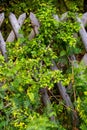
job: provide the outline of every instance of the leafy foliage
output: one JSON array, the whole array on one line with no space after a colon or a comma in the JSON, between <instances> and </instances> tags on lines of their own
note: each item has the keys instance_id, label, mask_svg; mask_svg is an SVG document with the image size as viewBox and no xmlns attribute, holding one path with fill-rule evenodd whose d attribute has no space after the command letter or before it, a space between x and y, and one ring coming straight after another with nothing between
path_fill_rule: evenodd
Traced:
<instances>
[{"instance_id":1,"label":"leafy foliage","mask_svg":"<svg viewBox=\"0 0 87 130\"><path fill-rule=\"evenodd\" d=\"M4 61L2 55L1 58L0 72L1 76L0 79L1 83L3 83L2 87L0 88L1 106L1 116L2 114L1 123L1 129L6 129L9 123L9 129L22 129L23 126L23 130L24 129L28 127L29 122L28 120L35 118L35 123L40 121L41 122L41 126L38 126L36 127L31 125L31 129L39 129L43 124L43 118L45 124L45 118L47 123L49 118L41 116L37 118L37 114L35 111L40 108L40 100L39 89L43 87L47 87L52 88L54 84L55 83L60 80L62 76L60 71L51 71L50 69L51 63L51 59L53 59L56 57L55 56L50 47L47 48L45 45L40 43L39 45L37 42L37 38L35 39L31 41L25 41L24 39L25 45L22 44L20 40L19 39L16 43L10 44L9 42L7 46L8 48L8 56L9 60L6 64ZM53 127L49 121L48 125L45 126L46 128L43 128L43 130L47 128L48 126L50 130L51 128L51 127L55 128L55 124ZM7 118L4 117L8 117L8 121ZM35 112L36 113L36 117L35 114ZM40 118L42 119L37 119ZM2 119L3 117L3 121Z\"/></svg>"},{"instance_id":2,"label":"leafy foliage","mask_svg":"<svg viewBox=\"0 0 87 130\"><path fill-rule=\"evenodd\" d=\"M80 122L78 127L82 130L87 130L87 107L86 109L87 103L87 82L86 84L87 79L86 72L87 74L87 69L84 65L80 64L76 67L74 66L70 58L73 54L79 55L81 53L82 49L80 46L81 41L79 41L78 37L75 37L75 33L79 31L80 27L76 20L75 15L75 11L78 11L78 5L82 4L76 1L78 0L72 1L66 0L66 6L71 5L69 10L67 14L67 17L65 21L59 21L55 20L53 16L59 12L57 8L57 1L49 0L50 1L44 0L34 0L30 1L24 0L12 1L8 2L9 9L4 7L4 5L2 10L6 11L7 16L10 11L13 12L18 16L23 12L26 12L29 17L29 11L33 11L36 15L40 22L40 26L39 35L36 35L36 37L30 41L26 36L31 30L31 26L29 18L26 19L24 25L22 29L23 34L25 38L18 39L18 40L12 43L6 43L7 48L8 62L4 62L4 57L0 55L0 130L66 130L64 129L70 130L73 128L72 123L70 115L67 114L67 109L68 109L62 100L56 85L60 80L65 87L66 87L67 91L70 95L72 101L75 108L78 113ZM40 88L47 88L51 103L52 110L49 114L50 108L45 108L41 100ZM52 60L55 61L59 70L52 71L50 68L52 65ZM55 121L52 122L50 119L51 116L55 116ZM69 90L70 83L72 83L72 88ZM5 23L8 24L8 19L6 19ZM3 4L7 6L6 2ZM10 28L7 31L9 32Z\"/></svg>"},{"instance_id":3,"label":"leafy foliage","mask_svg":"<svg viewBox=\"0 0 87 130\"><path fill-rule=\"evenodd\" d=\"M80 125L81 130L86 130L87 126L87 118L86 120L87 114L87 107L86 109L87 103L87 81L86 83L87 79L87 75L86 77L87 69L83 64L80 64L78 67L78 69L75 68L75 72L74 70L75 74L75 86L74 86L76 90L77 99L76 104L77 110L79 113L79 114L81 121L81 127ZM77 77L78 75L78 79Z\"/></svg>"}]
</instances>

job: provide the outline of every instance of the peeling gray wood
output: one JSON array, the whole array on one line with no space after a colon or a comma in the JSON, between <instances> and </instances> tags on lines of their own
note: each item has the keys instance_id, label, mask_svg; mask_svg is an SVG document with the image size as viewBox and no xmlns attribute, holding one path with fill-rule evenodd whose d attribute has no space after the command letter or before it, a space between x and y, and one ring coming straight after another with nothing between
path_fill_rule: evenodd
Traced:
<instances>
[{"instance_id":1,"label":"peeling gray wood","mask_svg":"<svg viewBox=\"0 0 87 130\"><path fill-rule=\"evenodd\" d=\"M80 28L79 33L81 37L83 43L86 51L87 53L87 33L80 18L77 18L77 20L80 24L81 30Z\"/></svg>"},{"instance_id":2,"label":"peeling gray wood","mask_svg":"<svg viewBox=\"0 0 87 130\"><path fill-rule=\"evenodd\" d=\"M59 17L57 16L59 15L53 15L53 18L58 21L60 21Z\"/></svg>"},{"instance_id":3,"label":"peeling gray wood","mask_svg":"<svg viewBox=\"0 0 87 130\"><path fill-rule=\"evenodd\" d=\"M51 101L50 100L48 95L47 90L46 88L42 88L41 87L40 92L42 96L42 100L44 105L46 106L47 110L47 114L49 115L52 111ZM55 118L56 117L52 116L50 117L51 121L55 121Z\"/></svg>"},{"instance_id":4,"label":"peeling gray wood","mask_svg":"<svg viewBox=\"0 0 87 130\"><path fill-rule=\"evenodd\" d=\"M34 15L31 11L30 13L30 17L29 15L31 22L31 24L35 33L35 35L39 34L39 29L40 25L38 20L35 15L35 13ZM31 32L29 37L33 37L34 35L33 31L31 31L32 33Z\"/></svg>"},{"instance_id":5,"label":"peeling gray wood","mask_svg":"<svg viewBox=\"0 0 87 130\"><path fill-rule=\"evenodd\" d=\"M20 28L21 28L19 24L17 19L13 13L10 13L9 18L11 24L14 32L17 38L23 37L23 35L19 33Z\"/></svg>"},{"instance_id":6,"label":"peeling gray wood","mask_svg":"<svg viewBox=\"0 0 87 130\"><path fill-rule=\"evenodd\" d=\"M65 87L62 86L60 82L58 83L57 84L57 85L59 89L60 93L62 97L65 102L65 103L67 106L68 107L74 108L73 107L73 106L69 96L66 91ZM58 70L58 67L57 67L55 62L53 60L52 62L53 66L52 64L51 69L51 70L55 71L53 70Z\"/></svg>"},{"instance_id":7,"label":"peeling gray wood","mask_svg":"<svg viewBox=\"0 0 87 130\"><path fill-rule=\"evenodd\" d=\"M77 126L78 122L78 119L77 114L74 109L73 105L69 96L66 91L66 88L63 86L62 85L60 81L59 83L58 81L57 86L59 90L60 94L62 97L68 109L69 107L71 110L73 123L73 125L75 121ZM52 64L51 68L53 71L55 70L59 70L58 69L55 62L53 60L52 62L53 66Z\"/></svg>"},{"instance_id":8,"label":"peeling gray wood","mask_svg":"<svg viewBox=\"0 0 87 130\"><path fill-rule=\"evenodd\" d=\"M1 52L5 59L7 62L7 59L6 48L6 44L1 33L1 30L0 33L0 48Z\"/></svg>"},{"instance_id":9,"label":"peeling gray wood","mask_svg":"<svg viewBox=\"0 0 87 130\"><path fill-rule=\"evenodd\" d=\"M86 67L87 65L87 54L86 52L81 61L81 63L83 63Z\"/></svg>"},{"instance_id":10,"label":"peeling gray wood","mask_svg":"<svg viewBox=\"0 0 87 130\"><path fill-rule=\"evenodd\" d=\"M34 13L30 12L30 18L32 26L35 26L40 27L40 26L39 22Z\"/></svg>"},{"instance_id":11,"label":"peeling gray wood","mask_svg":"<svg viewBox=\"0 0 87 130\"><path fill-rule=\"evenodd\" d=\"M66 13L62 14L60 18L59 17L59 16L55 14L54 16L53 14L54 19L58 21L64 21L65 20L66 22L68 13L67 11Z\"/></svg>"},{"instance_id":12,"label":"peeling gray wood","mask_svg":"<svg viewBox=\"0 0 87 130\"><path fill-rule=\"evenodd\" d=\"M4 13L0 13L0 28L5 18L4 15Z\"/></svg>"},{"instance_id":13,"label":"peeling gray wood","mask_svg":"<svg viewBox=\"0 0 87 130\"><path fill-rule=\"evenodd\" d=\"M87 25L87 12L85 13L84 13L81 19L82 22L84 27Z\"/></svg>"},{"instance_id":14,"label":"peeling gray wood","mask_svg":"<svg viewBox=\"0 0 87 130\"><path fill-rule=\"evenodd\" d=\"M65 13L61 15L60 21L66 21L67 20L68 12L65 12Z\"/></svg>"},{"instance_id":15,"label":"peeling gray wood","mask_svg":"<svg viewBox=\"0 0 87 130\"><path fill-rule=\"evenodd\" d=\"M20 27L19 30L21 28L23 24L25 19L26 19L26 13L23 13L23 14L19 16L18 21L18 23ZM9 35L6 41L7 42L13 42L14 41L16 37L14 31L12 30Z\"/></svg>"},{"instance_id":16,"label":"peeling gray wood","mask_svg":"<svg viewBox=\"0 0 87 130\"><path fill-rule=\"evenodd\" d=\"M30 33L28 38L30 39L28 40L32 40L35 36L35 31L32 29Z\"/></svg>"}]
</instances>

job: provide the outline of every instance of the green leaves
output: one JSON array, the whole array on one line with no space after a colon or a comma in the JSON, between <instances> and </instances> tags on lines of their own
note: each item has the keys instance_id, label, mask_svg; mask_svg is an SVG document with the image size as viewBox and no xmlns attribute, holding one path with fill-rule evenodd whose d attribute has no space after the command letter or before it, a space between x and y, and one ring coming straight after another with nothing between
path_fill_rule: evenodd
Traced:
<instances>
[{"instance_id":1,"label":"green leaves","mask_svg":"<svg viewBox=\"0 0 87 130\"><path fill-rule=\"evenodd\" d=\"M7 128L12 129L18 129L22 130L31 129L35 128L36 130L42 128L43 128L43 130L49 129L48 130L56 129L58 127L56 123L52 124L49 120L49 118L46 114L44 118L43 116L45 113L43 110L42 116L38 116L39 119L37 119L37 115L35 118L35 113L38 114L40 110L39 111L41 105L40 96L39 92L40 88L47 87L51 90L54 86L54 84L61 80L62 76L61 71L57 70L58 71L51 71L50 69L51 63L52 65L51 60L56 58L55 54L50 46L46 46L44 39L42 39L42 34L31 41L25 40L24 38L25 44L21 44L20 38L17 42L11 44L7 43L7 48L9 60L7 63L4 62L3 57L1 57L2 63L0 67L0 80L2 83L2 87L1 85L0 92L1 108L0 107L1 113L1 117L3 118L6 114L8 116L10 124L5 124ZM34 123L33 125L30 121L31 117L35 119ZM3 121L8 120L6 116ZM0 129L3 129L3 125L2 125ZM36 123L40 123L38 125L38 127ZM7 104L11 104L10 106ZM4 103L5 104L5 108L4 105ZM9 112L9 114L6 113ZM4 110L3 109L4 106ZM4 112L4 116L3 115Z\"/></svg>"},{"instance_id":2,"label":"green leaves","mask_svg":"<svg viewBox=\"0 0 87 130\"><path fill-rule=\"evenodd\" d=\"M19 39L13 43L7 43L6 45L7 49L8 61L9 62L5 63L3 56L0 55L0 130L58 130L66 130L62 127L63 123L67 129L72 129L71 123L68 117L70 116L66 113L66 109L70 110L72 108L67 108L63 103L58 91L56 85L59 81L63 82L64 86L68 87L73 80L72 88L69 92L71 96L73 103L74 103L73 95L75 94L74 89L76 90L76 105L82 123L80 128L83 130L86 129L87 119L86 121L87 110L86 105L87 107L87 75L86 77L87 70L82 66L74 69L74 74L72 74L71 69L71 63L69 58L74 54L78 54L80 49L77 46L78 38L73 35L78 32L79 26L76 20L75 16L73 12L69 12L66 21L62 21L60 22L56 21L53 17L54 14L57 14L58 9L54 6L54 0L34 0L30 1L24 0L26 1L18 1L17 4L10 3L11 6L8 12L7 8L7 14L10 10L14 12L17 17L22 12L26 12L28 17L30 12L30 11L34 11L40 22L40 26L39 33L35 38L30 41L26 38L26 34L29 34L31 30L31 26L30 22L29 17L24 21L24 26L20 32L24 33L25 38ZM49 104L45 112L43 107L45 107L41 101L40 88L47 88L50 101L52 107L52 111L50 113ZM56 60L57 66L60 70L51 71L50 66L52 66L52 60ZM53 116L55 115L55 122L52 122L48 119ZM74 6L75 11L77 6ZM59 120L62 125L58 122ZM80 101L79 98L77 98L80 97Z\"/></svg>"}]
</instances>

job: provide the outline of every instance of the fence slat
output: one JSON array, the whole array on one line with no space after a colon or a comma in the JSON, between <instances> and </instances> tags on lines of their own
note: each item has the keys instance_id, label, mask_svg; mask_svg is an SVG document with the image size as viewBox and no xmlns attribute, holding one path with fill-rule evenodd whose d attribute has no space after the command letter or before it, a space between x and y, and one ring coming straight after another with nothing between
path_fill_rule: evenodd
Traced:
<instances>
[{"instance_id":1,"label":"fence slat","mask_svg":"<svg viewBox=\"0 0 87 130\"><path fill-rule=\"evenodd\" d=\"M0 28L5 18L4 15L4 13L0 13Z\"/></svg>"},{"instance_id":2,"label":"fence slat","mask_svg":"<svg viewBox=\"0 0 87 130\"><path fill-rule=\"evenodd\" d=\"M38 30L40 26L39 22L35 15L31 12L30 13L30 18L32 26L36 34L39 34L39 31Z\"/></svg>"},{"instance_id":3,"label":"fence slat","mask_svg":"<svg viewBox=\"0 0 87 130\"><path fill-rule=\"evenodd\" d=\"M30 12L30 18L32 26L35 26L40 27L40 26L39 22L34 13Z\"/></svg>"},{"instance_id":4,"label":"fence slat","mask_svg":"<svg viewBox=\"0 0 87 130\"><path fill-rule=\"evenodd\" d=\"M83 14L82 19L81 18L84 28L86 26L87 22L87 12Z\"/></svg>"},{"instance_id":5,"label":"fence slat","mask_svg":"<svg viewBox=\"0 0 87 130\"><path fill-rule=\"evenodd\" d=\"M81 30L80 28L79 33L82 39L82 41L84 45L86 51L87 53L87 33L80 18L77 18L77 20L80 24Z\"/></svg>"},{"instance_id":6,"label":"fence slat","mask_svg":"<svg viewBox=\"0 0 87 130\"><path fill-rule=\"evenodd\" d=\"M50 99L48 93L47 94L47 89L45 88L41 88L40 90L41 96L43 103L47 108L47 113L49 114L53 112ZM51 121L54 121L55 123L55 116L53 115L50 117Z\"/></svg>"},{"instance_id":7,"label":"fence slat","mask_svg":"<svg viewBox=\"0 0 87 130\"><path fill-rule=\"evenodd\" d=\"M23 13L23 14L19 16L18 21L18 23L20 27L21 28L23 24L25 19L26 19L26 13ZM13 42L16 36L15 35L14 31L12 30L9 35L6 41L7 42Z\"/></svg>"},{"instance_id":8,"label":"fence slat","mask_svg":"<svg viewBox=\"0 0 87 130\"><path fill-rule=\"evenodd\" d=\"M0 33L0 48L1 52L5 59L7 62L7 59L6 48L6 44L1 33L1 30Z\"/></svg>"},{"instance_id":9,"label":"fence slat","mask_svg":"<svg viewBox=\"0 0 87 130\"><path fill-rule=\"evenodd\" d=\"M33 29L32 29L29 35L28 39L31 40L35 37L35 33Z\"/></svg>"},{"instance_id":10,"label":"fence slat","mask_svg":"<svg viewBox=\"0 0 87 130\"><path fill-rule=\"evenodd\" d=\"M31 24L33 28L30 33L28 38L30 39L28 40L32 40L35 36L35 35L39 34L39 30L38 32L40 26L39 22L35 15L31 12L30 13L30 17L29 15L31 23Z\"/></svg>"},{"instance_id":11,"label":"fence slat","mask_svg":"<svg viewBox=\"0 0 87 130\"><path fill-rule=\"evenodd\" d=\"M17 38L22 37L23 37L23 35L19 33L20 28L21 28L19 24L17 19L13 13L10 13L9 18L11 24L14 32Z\"/></svg>"}]
</instances>

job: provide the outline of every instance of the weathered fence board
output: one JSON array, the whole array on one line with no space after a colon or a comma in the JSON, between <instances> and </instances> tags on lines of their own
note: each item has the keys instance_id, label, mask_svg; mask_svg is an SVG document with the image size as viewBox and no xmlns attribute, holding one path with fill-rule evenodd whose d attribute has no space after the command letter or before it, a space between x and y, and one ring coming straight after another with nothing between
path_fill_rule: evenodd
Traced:
<instances>
[{"instance_id":1,"label":"weathered fence board","mask_svg":"<svg viewBox=\"0 0 87 130\"><path fill-rule=\"evenodd\" d=\"M87 12L85 13L84 13L81 19L82 22L84 27L86 26L87 22Z\"/></svg>"},{"instance_id":2,"label":"weathered fence board","mask_svg":"<svg viewBox=\"0 0 87 130\"><path fill-rule=\"evenodd\" d=\"M79 33L82 39L82 41L84 45L86 51L87 53L87 33L80 18L77 18L77 20L80 24L81 30L80 28Z\"/></svg>"},{"instance_id":3,"label":"weathered fence board","mask_svg":"<svg viewBox=\"0 0 87 130\"><path fill-rule=\"evenodd\" d=\"M16 17L13 13L10 13L9 18L12 28L12 30L9 35L6 41L7 42L13 42L16 37L17 39L21 37L23 37L23 35L19 32L23 24L25 19L26 19L26 15L24 12L23 14L19 16L18 21ZM62 97L65 102L66 106L71 108L72 110L72 115L73 121L77 121L77 115L75 111L74 112L74 108L70 98L68 94L67 93L66 88L62 86L61 82L59 82L58 81L57 86ZM82 18L83 19L77 18L77 20L80 24L81 28L79 32L79 33L81 37L86 51L87 51L87 33L85 29L85 27L87 23L87 13L85 13ZM29 40L32 40L35 36L39 34L39 30L40 26L39 22L35 15L31 12L30 13L30 17L29 17L31 21L32 29L30 34L29 35ZM6 46L6 44L2 35L1 30L0 33L0 48L1 52L7 62ZM44 104L47 105L47 103L49 103L49 107L51 103L47 94L47 91L44 87L42 91L44 92L43 99ZM58 21L60 22L67 19L67 12L63 14L61 18L60 18L56 15L54 15L54 18ZM1 13L0 16L0 28L4 20L4 13ZM55 62L53 60L52 62L53 66L51 66L51 68L54 72L54 70L58 70L58 69ZM77 59L75 57L73 54L72 61ZM54 116L52 119L54 120Z\"/></svg>"},{"instance_id":4,"label":"weathered fence board","mask_svg":"<svg viewBox=\"0 0 87 130\"><path fill-rule=\"evenodd\" d=\"M35 35L39 34L39 29L40 25L38 20L32 12L30 12L30 16L31 24L33 28L31 31L31 33L30 33L28 38L30 39L28 40L32 40L35 36Z\"/></svg>"},{"instance_id":5,"label":"weathered fence board","mask_svg":"<svg viewBox=\"0 0 87 130\"><path fill-rule=\"evenodd\" d=\"M23 13L23 14L19 16L18 21L18 23L20 27L21 28L23 24L25 19L26 19L26 13ZM9 35L6 41L7 42L13 42L14 41L16 37L14 31L12 30Z\"/></svg>"},{"instance_id":6,"label":"weathered fence board","mask_svg":"<svg viewBox=\"0 0 87 130\"><path fill-rule=\"evenodd\" d=\"M5 18L4 15L4 13L1 13L0 16L0 28Z\"/></svg>"},{"instance_id":7,"label":"weathered fence board","mask_svg":"<svg viewBox=\"0 0 87 130\"><path fill-rule=\"evenodd\" d=\"M1 30L0 33L0 48L1 52L5 59L7 62L7 59L6 48L6 44L1 33Z\"/></svg>"},{"instance_id":8,"label":"weathered fence board","mask_svg":"<svg viewBox=\"0 0 87 130\"><path fill-rule=\"evenodd\" d=\"M17 38L22 37L23 37L23 35L19 33L20 28L21 28L16 17L13 13L10 13L9 17L10 21L11 24L15 34Z\"/></svg>"}]
</instances>

